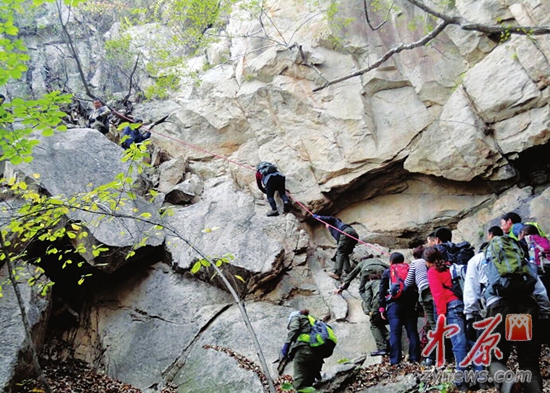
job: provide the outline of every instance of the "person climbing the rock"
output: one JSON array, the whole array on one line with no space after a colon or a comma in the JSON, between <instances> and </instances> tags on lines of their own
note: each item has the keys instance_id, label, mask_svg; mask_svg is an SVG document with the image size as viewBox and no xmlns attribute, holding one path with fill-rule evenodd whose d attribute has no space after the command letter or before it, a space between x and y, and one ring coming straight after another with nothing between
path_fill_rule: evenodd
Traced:
<instances>
[{"instance_id":1,"label":"person climbing the rock","mask_svg":"<svg viewBox=\"0 0 550 393\"><path fill-rule=\"evenodd\" d=\"M415 259L410 264L409 270L405 282L405 287L416 287L419 294L418 300L424 312L425 322L424 327L426 336L429 331L434 330L436 326L434 314L434 303L428 280L426 263L422 257L424 250L424 246L419 246L413 249L413 256ZM422 365L427 366L433 366L435 363L435 351L433 354L422 361Z\"/></svg>"},{"instance_id":2,"label":"person climbing the rock","mask_svg":"<svg viewBox=\"0 0 550 393\"><path fill-rule=\"evenodd\" d=\"M305 309L300 311L295 311L290 314L288 320L287 328L289 332L281 351L283 359L287 358L293 360L293 387L298 392L313 385L315 379L319 378L323 363L323 358L314 347L310 346L310 334L312 327L309 317L309 310Z\"/></svg>"},{"instance_id":3,"label":"person climbing the rock","mask_svg":"<svg viewBox=\"0 0 550 393\"><path fill-rule=\"evenodd\" d=\"M323 222L333 237L337 242L337 248L334 257L331 259L335 261L335 267L333 272L329 272L328 275L337 280L341 280L343 270L346 274L351 272L351 266L349 256L353 251L358 242L358 238L359 236L353 227L348 224L343 223L340 219L332 216L321 216L314 213L313 217Z\"/></svg>"},{"instance_id":4,"label":"person climbing the rock","mask_svg":"<svg viewBox=\"0 0 550 393\"><path fill-rule=\"evenodd\" d=\"M415 307L418 295L414 287L405 288L404 283L408 273L408 264L405 263L403 254L395 252L390 255L390 267L384 271L380 282L379 299L379 310L382 317L388 320L390 328L390 364L394 365L401 362L402 354L401 338L402 334L402 329L404 326L409 340L409 362L420 362L420 342L417 327L417 315Z\"/></svg>"},{"instance_id":5,"label":"person climbing the rock","mask_svg":"<svg viewBox=\"0 0 550 393\"><path fill-rule=\"evenodd\" d=\"M128 125L123 128L121 136L121 146L127 150L133 143L140 143L150 138L151 134L148 130L142 131L141 129L143 125L143 120L137 118L133 120L134 125L132 126Z\"/></svg>"},{"instance_id":6,"label":"person climbing the rock","mask_svg":"<svg viewBox=\"0 0 550 393\"><path fill-rule=\"evenodd\" d=\"M376 344L377 350L369 354L372 356L382 356L387 354L389 349L389 333L387 327L387 321L383 319L379 311L379 287L382 274L388 267L388 265L372 255L369 255L360 262L351 272L336 291L337 295L341 293L349 287L351 281L360 274L359 293L362 300L362 307L365 314L369 316L370 320L370 330Z\"/></svg>"},{"instance_id":7,"label":"person climbing the rock","mask_svg":"<svg viewBox=\"0 0 550 393\"><path fill-rule=\"evenodd\" d=\"M255 177L258 188L267 195L267 199L271 207L271 211L267 213L267 216L278 216L279 214L274 196L276 191L282 200L284 205L284 212L287 213L290 211L290 201L286 193L286 189L285 184L286 180L285 176L281 173L275 165L269 162L262 161L257 164Z\"/></svg>"},{"instance_id":8,"label":"person climbing the rock","mask_svg":"<svg viewBox=\"0 0 550 393\"><path fill-rule=\"evenodd\" d=\"M428 275L429 286L432 293L438 317L442 315L446 317L447 324L459 326L459 330L450 337L452 345L452 350L455 360L455 369L464 371L468 368L459 365L467 355L468 351L468 342L466 332L466 324L464 314L464 302L452 291L452 277L449 268L449 264L444 258L439 249L435 247L429 247L424 250L423 257L428 268ZM458 382L456 384L458 391L469 391L469 385L465 382ZM474 370L482 371L482 366L474 365Z\"/></svg>"},{"instance_id":9,"label":"person climbing the rock","mask_svg":"<svg viewBox=\"0 0 550 393\"><path fill-rule=\"evenodd\" d=\"M111 113L111 110L106 106L96 97L93 101L94 108L91 112L88 118L88 127L95 129L99 131L104 135L109 132L109 126L108 117Z\"/></svg>"}]
</instances>

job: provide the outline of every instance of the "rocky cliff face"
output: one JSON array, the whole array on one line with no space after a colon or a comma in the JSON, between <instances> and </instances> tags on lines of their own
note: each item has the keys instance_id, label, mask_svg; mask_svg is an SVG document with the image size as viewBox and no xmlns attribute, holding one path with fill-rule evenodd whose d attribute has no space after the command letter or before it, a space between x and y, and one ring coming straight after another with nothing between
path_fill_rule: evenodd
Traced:
<instances>
[{"instance_id":1,"label":"rocky cliff face","mask_svg":"<svg viewBox=\"0 0 550 393\"><path fill-rule=\"evenodd\" d=\"M265 1L265 9L272 24L239 17L237 7L225 27L228 38L211 45L203 56L191 60L189 64L207 64L198 85L189 83L168 100L139 103L133 112L140 117L154 119L169 115L168 120L154 129L151 140L162 163L151 177L153 185L179 202L169 224L210 256L233 255L229 273L244 278L234 282L240 294L250 300L248 311L270 362L275 359L285 334L286 317L292 309L309 308L314 315L330 317L340 340L335 355L324 365L330 376L354 365L339 365L338 359L358 360L374 347L354 286L343 296L333 295L334 282L326 276L335 243L326 230L308 219L308 210L336 215L356 228L362 240L379 246L357 246L355 260L370 251L405 249L441 224L453 227L455 239L481 244L485 230L507 211L517 211L526 219L535 219L548 229L550 222L549 72L550 42L546 36L512 36L507 40L450 26L428 44L393 56L371 71L314 92L326 82L369 66L399 44L415 42L424 35L425 13L406 1L399 1L380 30L369 29L362 1L340 1L335 16L348 22L334 25L325 17L329 5L321 1L321 10L314 12L301 1ZM169 380L178 384L180 391L263 391L260 383L251 371L241 369L232 358L211 350L208 346L227 347L252 359L256 355L230 297L208 273L197 278L187 273L199 258L186 244L166 233L151 238L134 261L112 260L104 270L115 276L93 286L77 304L80 322L63 335L73 346L76 356L102 367L111 375L147 390ZM40 169L47 175L43 185L52 193L70 194L78 185L106 174L73 157L90 156L102 168L117 171L122 150L95 131L74 129L43 145L45 153L37 156L32 168L15 168L26 175ZM63 69L67 85L77 92L79 84L74 65L52 27L35 36L29 27L24 38L30 43L33 64L26 84L9 86L11 93L47 91L52 70ZM543 1L457 1L447 12L477 23L492 24L498 20L525 26L550 24L550 5ZM266 218L267 204L255 184L253 166L260 160L273 161L283 171L294 203L291 214ZM125 93L106 83L110 70L104 68L102 43L105 38L98 32L75 39L98 95ZM104 226L93 233L96 241L121 250L132 245L132 238L118 239L119 228ZM136 48L148 31L158 32L159 27L146 25L133 30ZM263 26L268 41L249 33ZM144 86L151 82L142 69L138 79ZM75 25L86 20L86 13L76 13ZM59 171L74 170L68 179L58 175ZM381 22L383 17L369 8L370 16ZM108 38L120 33L109 27ZM160 201L146 207L154 212ZM92 266L98 264L91 258L85 258ZM57 169L49 164L54 156ZM86 143L79 143L86 132Z\"/></svg>"}]
</instances>

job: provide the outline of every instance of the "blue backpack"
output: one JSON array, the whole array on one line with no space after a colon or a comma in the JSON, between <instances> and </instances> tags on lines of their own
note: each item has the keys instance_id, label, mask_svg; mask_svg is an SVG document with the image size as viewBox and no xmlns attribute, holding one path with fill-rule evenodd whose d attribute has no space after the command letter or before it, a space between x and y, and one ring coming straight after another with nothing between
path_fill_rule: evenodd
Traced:
<instances>
[{"instance_id":1,"label":"blue backpack","mask_svg":"<svg viewBox=\"0 0 550 393\"><path fill-rule=\"evenodd\" d=\"M258 172L260 172L264 177L272 173L278 172L278 168L273 164L269 162L261 161L263 162L258 163L256 168Z\"/></svg>"},{"instance_id":2,"label":"blue backpack","mask_svg":"<svg viewBox=\"0 0 550 393\"><path fill-rule=\"evenodd\" d=\"M314 318L308 315L308 319L311 325L311 328L309 342L310 346L315 348L316 352L323 358L329 357L332 355L337 342L337 340L333 330L329 325L322 321Z\"/></svg>"}]
</instances>

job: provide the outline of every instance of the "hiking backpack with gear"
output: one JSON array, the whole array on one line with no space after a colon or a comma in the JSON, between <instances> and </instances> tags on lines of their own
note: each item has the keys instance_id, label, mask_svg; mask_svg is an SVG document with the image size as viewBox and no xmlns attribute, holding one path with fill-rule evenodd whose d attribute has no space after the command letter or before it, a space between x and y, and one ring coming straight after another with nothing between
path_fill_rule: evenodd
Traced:
<instances>
[{"instance_id":1,"label":"hiking backpack with gear","mask_svg":"<svg viewBox=\"0 0 550 393\"><path fill-rule=\"evenodd\" d=\"M497 236L490 240L484 252L485 260L485 270L488 282L488 287L485 293L487 298L489 295L504 296L528 296L533 294L536 282L536 278L532 276L525 254L519 242L508 236Z\"/></svg>"},{"instance_id":2,"label":"hiking backpack with gear","mask_svg":"<svg viewBox=\"0 0 550 393\"><path fill-rule=\"evenodd\" d=\"M315 348L316 353L322 358L326 358L331 356L337 343L337 339L331 326L326 323L311 316L307 314L307 317L311 325L311 329L309 334L303 334L299 337L299 341L303 341L308 342L311 347Z\"/></svg>"},{"instance_id":3,"label":"hiking backpack with gear","mask_svg":"<svg viewBox=\"0 0 550 393\"><path fill-rule=\"evenodd\" d=\"M263 161L259 163L258 163L256 168L259 173L263 176L267 176L269 174L273 173L278 172L278 168L272 163Z\"/></svg>"},{"instance_id":4,"label":"hiking backpack with gear","mask_svg":"<svg viewBox=\"0 0 550 393\"><path fill-rule=\"evenodd\" d=\"M441 253L443 257L446 262L450 262L453 264L465 265L475 254L475 250L468 241L455 244L450 242L441 243L436 246Z\"/></svg>"},{"instance_id":5,"label":"hiking backpack with gear","mask_svg":"<svg viewBox=\"0 0 550 393\"><path fill-rule=\"evenodd\" d=\"M529 250L529 256L530 262L535 263L540 274L545 273L546 270L550 269L550 241L545 237L537 235L526 235L525 237Z\"/></svg>"},{"instance_id":6,"label":"hiking backpack with gear","mask_svg":"<svg viewBox=\"0 0 550 393\"><path fill-rule=\"evenodd\" d=\"M386 300L397 299L401 296L405 289L405 281L407 277L409 269L409 265L405 263L397 263L391 265L389 269L390 276L388 292L386 296Z\"/></svg>"},{"instance_id":7,"label":"hiking backpack with gear","mask_svg":"<svg viewBox=\"0 0 550 393\"><path fill-rule=\"evenodd\" d=\"M467 265L453 264L449 265L449 270L451 277L451 283L452 283L451 287L443 286L446 288L451 290L455 296L462 300L463 300L464 286L466 273L467 269Z\"/></svg>"}]
</instances>

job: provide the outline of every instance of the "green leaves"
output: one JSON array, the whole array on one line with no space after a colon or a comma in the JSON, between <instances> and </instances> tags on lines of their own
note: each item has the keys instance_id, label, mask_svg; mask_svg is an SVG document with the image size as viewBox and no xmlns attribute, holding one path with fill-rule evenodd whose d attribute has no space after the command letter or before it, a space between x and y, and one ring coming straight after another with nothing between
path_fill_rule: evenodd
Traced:
<instances>
[{"instance_id":1,"label":"green leaves","mask_svg":"<svg viewBox=\"0 0 550 393\"><path fill-rule=\"evenodd\" d=\"M196 261L193 265L190 271L193 275L200 271L201 268L204 267L208 268L212 265L212 261L217 267L221 267L225 263L229 263L234 260L234 256L228 253L223 255L220 257L209 257ZM239 276L234 276L239 279L244 282L243 278Z\"/></svg>"}]
</instances>

